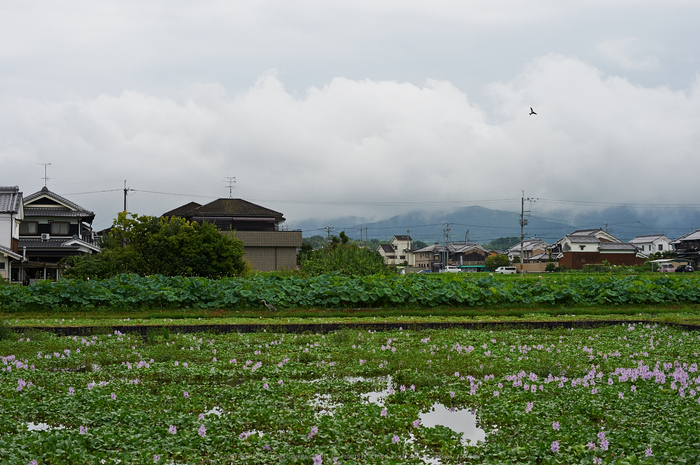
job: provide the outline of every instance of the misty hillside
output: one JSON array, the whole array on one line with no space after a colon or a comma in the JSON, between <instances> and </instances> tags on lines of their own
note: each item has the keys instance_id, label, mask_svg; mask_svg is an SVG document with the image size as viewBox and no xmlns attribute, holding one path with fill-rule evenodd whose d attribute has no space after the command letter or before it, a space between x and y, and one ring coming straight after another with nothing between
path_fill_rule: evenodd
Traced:
<instances>
[{"instance_id":1,"label":"misty hillside","mask_svg":"<svg viewBox=\"0 0 700 465\"><path fill-rule=\"evenodd\" d=\"M449 225L449 239L453 242L467 241L481 243L487 243L499 237L520 236L519 213L496 210L478 206L463 207L447 215L443 212L419 211L398 215L384 220L364 223L358 216L333 219L314 219L295 222L289 225L291 229L302 229L304 238L319 235L326 236L328 227L333 228L329 234L336 235L342 231L355 240L360 238L360 228L363 228L363 238L370 239L389 240L394 235L406 234L408 229L413 239L431 243L445 241L445 230ZM594 212L561 211L548 213L546 218L532 215L524 229L525 238L537 237L551 244L575 229L604 228L623 241L627 241L639 235L654 234L664 234L672 240L700 226L700 212L695 210L666 208L643 211L626 207L613 207Z\"/></svg>"}]
</instances>

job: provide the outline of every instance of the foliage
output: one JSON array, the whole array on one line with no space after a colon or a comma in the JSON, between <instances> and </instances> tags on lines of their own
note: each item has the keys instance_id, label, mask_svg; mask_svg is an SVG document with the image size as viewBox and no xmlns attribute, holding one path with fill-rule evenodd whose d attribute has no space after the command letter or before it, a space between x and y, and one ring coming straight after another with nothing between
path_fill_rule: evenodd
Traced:
<instances>
[{"instance_id":1,"label":"foliage","mask_svg":"<svg viewBox=\"0 0 700 465\"><path fill-rule=\"evenodd\" d=\"M0 341L0 420L0 462L9 464L158 463L335 463L393 463L558 464L625 463L634 464L700 463L700 380L697 369L700 340L697 334L658 325L628 324L589 329L398 330L388 332L344 331L333 334L277 334L269 332L218 334L154 334L148 339L118 332L87 337L26 334L14 341ZM428 421L432 411L439 409L446 414L433 424ZM471 421L474 429L454 430ZM44 425L44 431L31 431L38 425ZM474 432L484 434L477 444Z\"/></svg>"},{"instance_id":2,"label":"foliage","mask_svg":"<svg viewBox=\"0 0 700 465\"><path fill-rule=\"evenodd\" d=\"M338 237L333 236L332 243L318 250L306 251L300 261L301 269L306 276L314 276L332 273L338 273L346 276L357 277L378 274L387 275L393 273L392 269L387 266L379 253L369 248L361 248L351 242L343 230Z\"/></svg>"},{"instance_id":3,"label":"foliage","mask_svg":"<svg viewBox=\"0 0 700 465\"><path fill-rule=\"evenodd\" d=\"M129 219L125 213L120 213L113 227L107 234L102 243L103 253L70 258L65 261L66 269L62 276L82 279L111 277L123 273L133 273L143 275L159 274L165 276L200 276L214 278L240 275L245 268L243 245L241 241L232 237L228 234L221 234L214 225L206 222L202 224L175 217L168 218L134 215Z\"/></svg>"},{"instance_id":4,"label":"foliage","mask_svg":"<svg viewBox=\"0 0 700 465\"><path fill-rule=\"evenodd\" d=\"M553 263L548 263L545 268L545 271L548 272L554 272L557 268L557 266Z\"/></svg>"},{"instance_id":5,"label":"foliage","mask_svg":"<svg viewBox=\"0 0 700 465\"><path fill-rule=\"evenodd\" d=\"M411 274L400 276L395 274L354 277L334 273L308 277L257 274L247 278L224 278L217 280L195 277L140 276L124 274L109 279L88 281L65 279L58 282L41 281L29 286L0 286L0 307L6 312L21 312L51 309L55 311L88 308L118 308L125 311L142 308L181 309L186 307L233 309L262 308L262 298L278 308L368 308L409 306L423 308L439 307L484 308L536 306L540 307L630 305L691 304L700 303L700 274L672 274L650 273L642 275L546 274L542 276L530 275L516 279L509 276L490 276L485 273ZM339 248L333 253L347 253L346 248Z\"/></svg>"},{"instance_id":6,"label":"foliage","mask_svg":"<svg viewBox=\"0 0 700 465\"><path fill-rule=\"evenodd\" d=\"M498 255L494 255L488 256L485 260L485 269L489 271L493 271L502 266L506 266L510 265L510 261L507 255L503 254Z\"/></svg>"},{"instance_id":7,"label":"foliage","mask_svg":"<svg viewBox=\"0 0 700 465\"><path fill-rule=\"evenodd\" d=\"M481 245L487 250L491 250L504 251L517 244L521 242L519 237L502 237L493 240L489 243L483 244Z\"/></svg>"}]
</instances>

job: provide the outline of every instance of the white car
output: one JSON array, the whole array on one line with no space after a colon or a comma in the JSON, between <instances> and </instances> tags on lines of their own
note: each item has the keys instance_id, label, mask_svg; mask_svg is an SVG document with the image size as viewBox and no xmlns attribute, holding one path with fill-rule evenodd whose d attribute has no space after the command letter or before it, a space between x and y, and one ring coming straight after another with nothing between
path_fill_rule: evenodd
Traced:
<instances>
[{"instance_id":1,"label":"white car","mask_svg":"<svg viewBox=\"0 0 700 465\"><path fill-rule=\"evenodd\" d=\"M518 273L516 267L512 266L505 266L501 267L498 267L495 271L496 273L505 274L514 274Z\"/></svg>"},{"instance_id":2,"label":"white car","mask_svg":"<svg viewBox=\"0 0 700 465\"><path fill-rule=\"evenodd\" d=\"M459 267L455 266L448 265L444 268L443 272L448 273L456 273L461 272L461 269Z\"/></svg>"}]
</instances>

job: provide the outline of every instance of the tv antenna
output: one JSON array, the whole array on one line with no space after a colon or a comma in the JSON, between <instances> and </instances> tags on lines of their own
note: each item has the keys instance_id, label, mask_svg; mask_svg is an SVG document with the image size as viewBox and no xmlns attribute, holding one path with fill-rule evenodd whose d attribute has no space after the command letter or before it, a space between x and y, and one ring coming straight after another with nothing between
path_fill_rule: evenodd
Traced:
<instances>
[{"instance_id":1,"label":"tv antenna","mask_svg":"<svg viewBox=\"0 0 700 465\"><path fill-rule=\"evenodd\" d=\"M227 182L227 186L229 189L229 198L232 198L232 193L234 186L235 188L236 181L236 177L224 177L224 181Z\"/></svg>"},{"instance_id":2,"label":"tv antenna","mask_svg":"<svg viewBox=\"0 0 700 465\"><path fill-rule=\"evenodd\" d=\"M44 165L44 177L42 178L44 181L44 187L48 186L47 185L47 181L50 179L47 175L47 166L51 166L51 163L39 163L37 164Z\"/></svg>"}]
</instances>

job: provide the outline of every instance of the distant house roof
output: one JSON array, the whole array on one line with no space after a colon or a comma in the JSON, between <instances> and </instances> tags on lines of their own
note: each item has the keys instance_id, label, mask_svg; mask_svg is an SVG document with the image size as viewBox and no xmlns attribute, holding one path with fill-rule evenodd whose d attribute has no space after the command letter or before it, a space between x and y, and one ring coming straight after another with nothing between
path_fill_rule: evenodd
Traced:
<instances>
[{"instance_id":1,"label":"distant house roof","mask_svg":"<svg viewBox=\"0 0 700 465\"><path fill-rule=\"evenodd\" d=\"M583 234L575 235L571 234L564 237L568 239L572 242L577 243L597 243L601 242L596 236L590 235L581 235Z\"/></svg>"},{"instance_id":2,"label":"distant house roof","mask_svg":"<svg viewBox=\"0 0 700 465\"><path fill-rule=\"evenodd\" d=\"M694 231L686 234L673 241L674 245L676 243L687 241L695 241L700 240L700 229L698 229Z\"/></svg>"},{"instance_id":3,"label":"distant house roof","mask_svg":"<svg viewBox=\"0 0 700 465\"><path fill-rule=\"evenodd\" d=\"M260 206L242 199L220 198L204 205L189 210L179 215L172 215L170 216L200 217L235 217L258 218L274 218L276 222L286 221L283 217L282 213ZM187 205L174 209L174 211L182 209Z\"/></svg>"},{"instance_id":4,"label":"distant house roof","mask_svg":"<svg viewBox=\"0 0 700 465\"><path fill-rule=\"evenodd\" d=\"M631 243L651 242L657 239L663 238L667 237L665 235L661 234L655 234L653 235L641 235L637 236L629 241Z\"/></svg>"},{"instance_id":5,"label":"distant house roof","mask_svg":"<svg viewBox=\"0 0 700 465\"><path fill-rule=\"evenodd\" d=\"M394 238L399 241L408 241L412 240L409 235L394 235Z\"/></svg>"},{"instance_id":6,"label":"distant house roof","mask_svg":"<svg viewBox=\"0 0 700 465\"><path fill-rule=\"evenodd\" d=\"M46 216L73 217L77 217L82 218L90 222L94 219L95 213L90 211L71 201L51 191L45 185L41 190L24 198L24 204L25 218L29 217Z\"/></svg>"},{"instance_id":7,"label":"distant house roof","mask_svg":"<svg viewBox=\"0 0 700 465\"><path fill-rule=\"evenodd\" d=\"M546 248L550 245L540 239L531 238L523 241L523 251L527 251L534 250L538 248ZM520 243L518 243L507 249L506 253L518 253L519 255L520 249Z\"/></svg>"},{"instance_id":8,"label":"distant house roof","mask_svg":"<svg viewBox=\"0 0 700 465\"><path fill-rule=\"evenodd\" d=\"M396 252L391 244L381 244L378 246L385 254L390 253L394 253Z\"/></svg>"},{"instance_id":9,"label":"distant house roof","mask_svg":"<svg viewBox=\"0 0 700 465\"><path fill-rule=\"evenodd\" d=\"M22 204L22 192L20 192L18 186L0 186L0 213L18 213Z\"/></svg>"},{"instance_id":10,"label":"distant house roof","mask_svg":"<svg viewBox=\"0 0 700 465\"><path fill-rule=\"evenodd\" d=\"M194 202L190 202L186 204L167 212L162 215L164 217L178 216L183 216L190 211L202 206L201 204Z\"/></svg>"},{"instance_id":11,"label":"distant house roof","mask_svg":"<svg viewBox=\"0 0 700 465\"><path fill-rule=\"evenodd\" d=\"M633 244L629 243L618 243L600 242L599 249L601 252L606 251L636 251L637 247Z\"/></svg>"}]
</instances>

